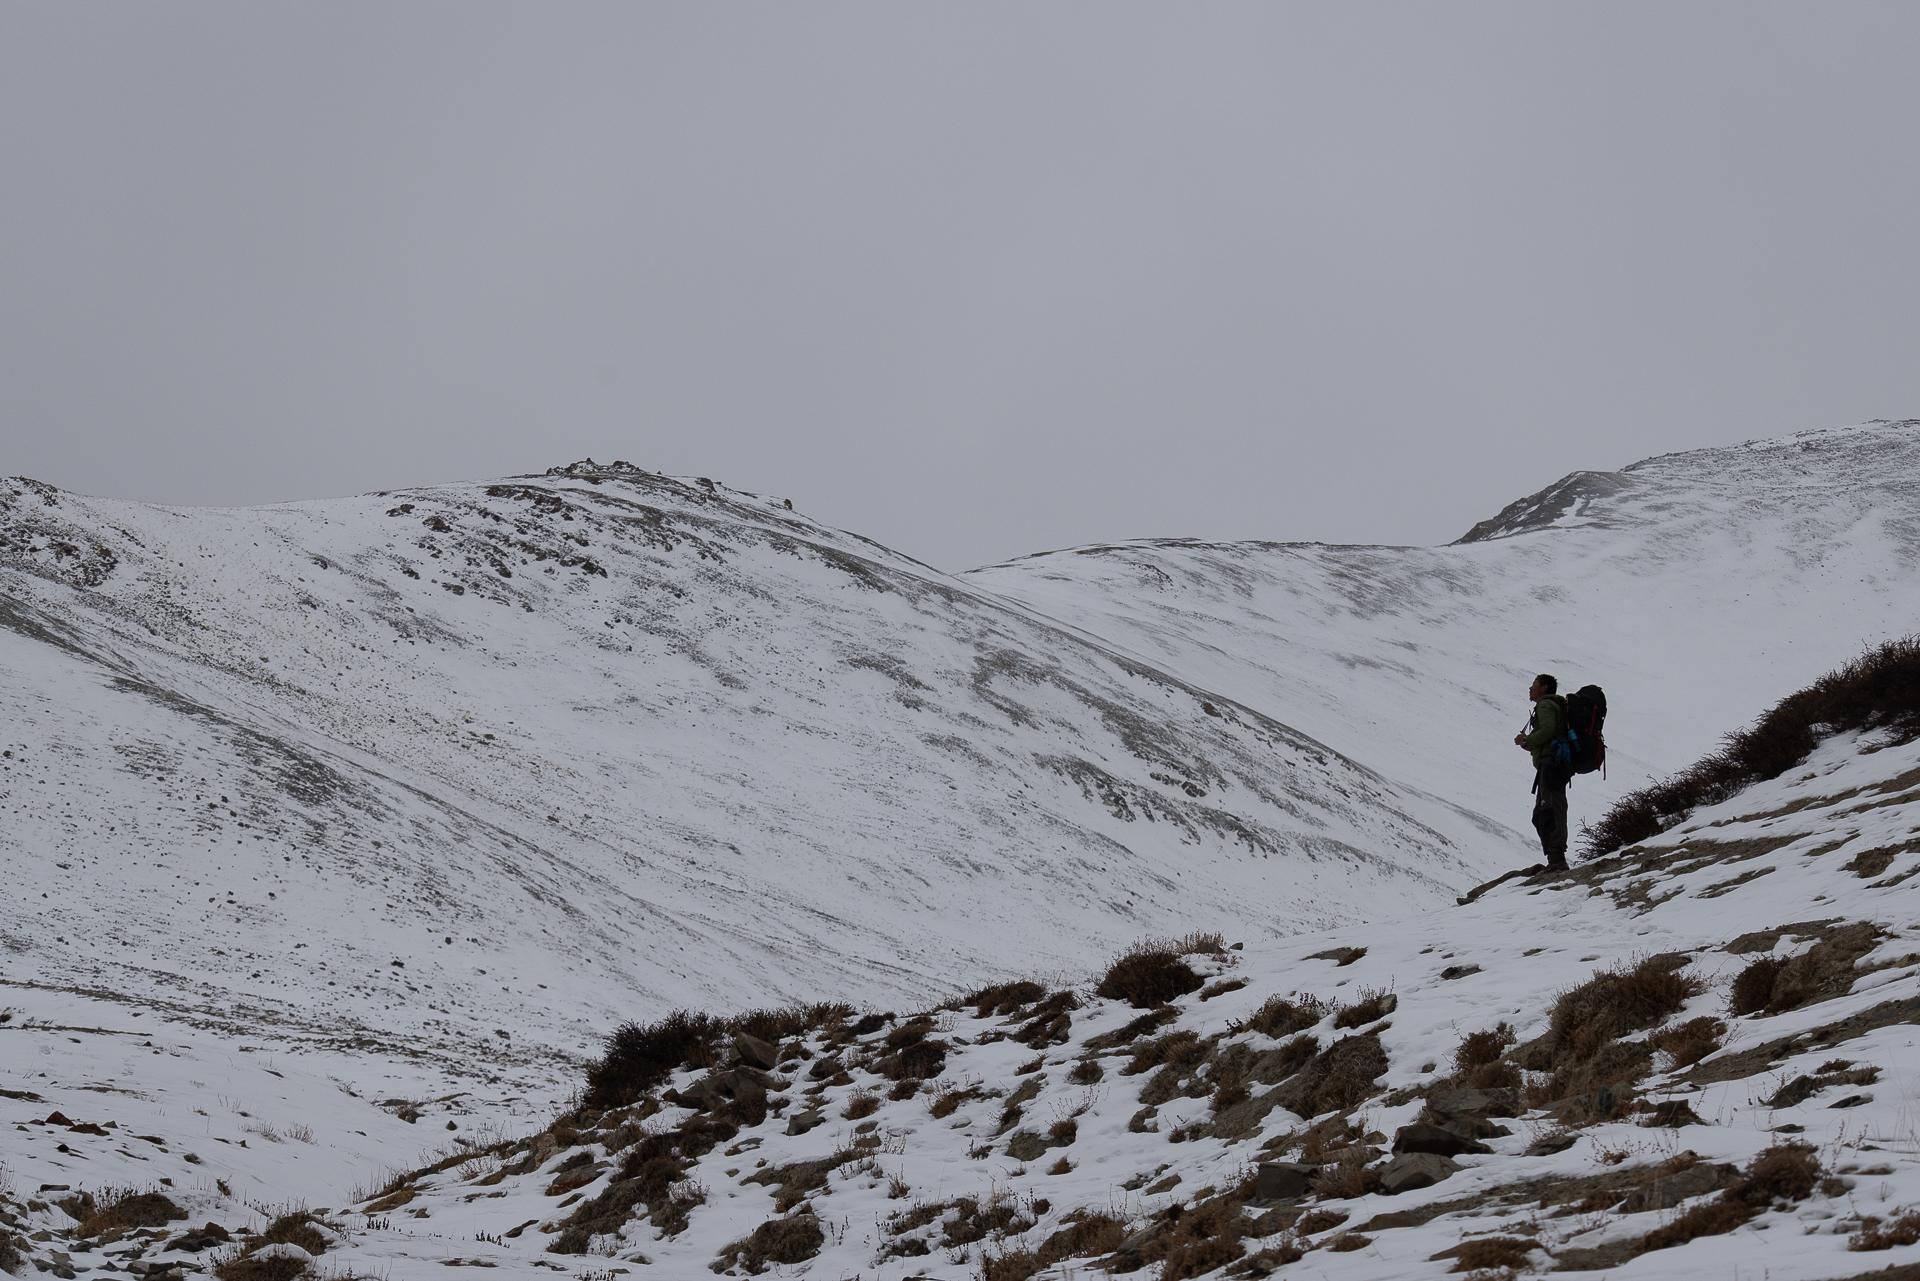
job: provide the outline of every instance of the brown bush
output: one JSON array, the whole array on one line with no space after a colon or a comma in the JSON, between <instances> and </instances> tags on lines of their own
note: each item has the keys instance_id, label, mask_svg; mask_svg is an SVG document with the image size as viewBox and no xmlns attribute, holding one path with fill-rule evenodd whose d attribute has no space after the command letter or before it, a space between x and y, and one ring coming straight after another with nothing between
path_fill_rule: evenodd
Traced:
<instances>
[{"instance_id":1,"label":"brown bush","mask_svg":"<svg viewBox=\"0 0 1920 1281\"><path fill-rule=\"evenodd\" d=\"M281 1243L292 1244L312 1255L322 1255L329 1247L329 1238L319 1227L320 1222L311 1212L299 1211L277 1217L254 1243L255 1247Z\"/></svg>"},{"instance_id":2,"label":"brown bush","mask_svg":"<svg viewBox=\"0 0 1920 1281\"><path fill-rule=\"evenodd\" d=\"M1274 1038L1283 1038L1316 1025L1325 1017L1329 1006L1319 998L1308 994L1296 994L1292 997L1272 996L1248 1021L1248 1028Z\"/></svg>"},{"instance_id":3,"label":"brown bush","mask_svg":"<svg viewBox=\"0 0 1920 1281\"><path fill-rule=\"evenodd\" d=\"M73 1233L80 1237L93 1237L117 1230L164 1226L168 1223L186 1218L185 1212L166 1196L156 1191L142 1192L124 1190L105 1195L106 1199L97 1202L89 1195L80 1203L87 1209Z\"/></svg>"},{"instance_id":4,"label":"brown bush","mask_svg":"<svg viewBox=\"0 0 1920 1281\"><path fill-rule=\"evenodd\" d=\"M1030 981L1012 981L986 987L960 999L957 1005L974 1007L976 1017L982 1019L1010 1014L1043 998L1047 994L1044 985Z\"/></svg>"},{"instance_id":5,"label":"brown bush","mask_svg":"<svg viewBox=\"0 0 1920 1281\"><path fill-rule=\"evenodd\" d=\"M1864 1217L1859 1228L1849 1239L1848 1248L1854 1251L1875 1251L1920 1243L1920 1212L1908 1210L1888 1222L1876 1217Z\"/></svg>"},{"instance_id":6,"label":"brown bush","mask_svg":"<svg viewBox=\"0 0 1920 1281\"><path fill-rule=\"evenodd\" d=\"M1362 989L1359 1000L1341 1007L1335 1018L1335 1028L1355 1028L1364 1026L1385 1017L1397 1008L1397 996L1390 991L1379 989Z\"/></svg>"},{"instance_id":7,"label":"brown bush","mask_svg":"<svg viewBox=\"0 0 1920 1281\"><path fill-rule=\"evenodd\" d=\"M1303 1117L1312 1117L1328 1111L1345 1112L1358 1105L1373 1093L1373 1084L1388 1068L1388 1057L1376 1035L1342 1037L1317 1054L1282 1086L1279 1101L1290 1110Z\"/></svg>"},{"instance_id":8,"label":"brown bush","mask_svg":"<svg viewBox=\"0 0 1920 1281\"><path fill-rule=\"evenodd\" d=\"M1451 1272L1468 1272L1481 1270L1518 1269L1526 1266L1531 1252L1539 1246L1532 1238L1490 1236L1465 1239L1457 1246L1443 1253L1455 1259Z\"/></svg>"},{"instance_id":9,"label":"brown bush","mask_svg":"<svg viewBox=\"0 0 1920 1281\"><path fill-rule=\"evenodd\" d=\"M1655 956L1640 959L1628 968L1602 970L1586 983L1560 994L1551 1013L1548 1038L1552 1060L1557 1064L1570 1059L1589 1059L1603 1046L1621 1036L1652 1027L1681 1008L1700 988L1698 982L1679 973L1683 958Z\"/></svg>"},{"instance_id":10,"label":"brown bush","mask_svg":"<svg viewBox=\"0 0 1920 1281\"><path fill-rule=\"evenodd\" d=\"M1728 1189L1724 1198L1757 1208L1765 1208L1777 1201L1795 1202L1806 1199L1815 1189L1822 1172L1814 1148L1805 1144L1791 1143L1769 1147L1754 1158L1741 1182Z\"/></svg>"},{"instance_id":11,"label":"brown bush","mask_svg":"<svg viewBox=\"0 0 1920 1281\"><path fill-rule=\"evenodd\" d=\"M718 1258L719 1266L726 1268L739 1266L756 1275L775 1265L792 1265L802 1263L818 1254L825 1240L820 1223L813 1214L803 1213L763 1222L747 1236L731 1243L723 1249Z\"/></svg>"},{"instance_id":12,"label":"brown bush","mask_svg":"<svg viewBox=\"0 0 1920 1281\"><path fill-rule=\"evenodd\" d=\"M1878 727L1890 728L1905 742L1920 734L1920 636L1912 636L1881 645L1778 703L1750 727L1727 736L1719 750L1673 776L1623 797L1586 834L1582 856L1593 859L1652 837L1674 821L1701 806L1725 800L1752 784L1776 778L1805 760L1823 733Z\"/></svg>"},{"instance_id":13,"label":"brown bush","mask_svg":"<svg viewBox=\"0 0 1920 1281\"><path fill-rule=\"evenodd\" d=\"M242 1255L222 1260L213 1266L211 1274L220 1281L302 1281L315 1275L306 1260L281 1256L264 1258Z\"/></svg>"},{"instance_id":14,"label":"brown bush","mask_svg":"<svg viewBox=\"0 0 1920 1281\"><path fill-rule=\"evenodd\" d=\"M1652 1251L1681 1245L1704 1236L1721 1235L1740 1227L1754 1216L1756 1211L1746 1205L1722 1199L1714 1199L1690 1207L1671 1222L1644 1235L1639 1243L1642 1251Z\"/></svg>"},{"instance_id":15,"label":"brown bush","mask_svg":"<svg viewBox=\"0 0 1920 1281\"><path fill-rule=\"evenodd\" d=\"M654 1024L625 1023L608 1036L602 1058L588 1067L584 1107L604 1110L629 1104L664 1082L681 1067L711 1067L718 1061L717 1053L725 1027L721 1021L705 1014L679 1009Z\"/></svg>"},{"instance_id":16,"label":"brown bush","mask_svg":"<svg viewBox=\"0 0 1920 1281\"><path fill-rule=\"evenodd\" d=\"M1671 1054L1675 1067L1687 1067L1699 1061L1719 1048L1723 1042L1727 1026L1720 1020L1710 1016L1700 1016L1659 1031L1649 1038L1649 1042L1654 1048Z\"/></svg>"},{"instance_id":17,"label":"brown bush","mask_svg":"<svg viewBox=\"0 0 1920 1281\"><path fill-rule=\"evenodd\" d=\"M1097 995L1108 999L1123 1000L1137 1008L1150 1009L1200 988L1204 982L1183 959L1185 954L1176 943L1145 941L1134 946L1115 960L1095 990Z\"/></svg>"}]
</instances>

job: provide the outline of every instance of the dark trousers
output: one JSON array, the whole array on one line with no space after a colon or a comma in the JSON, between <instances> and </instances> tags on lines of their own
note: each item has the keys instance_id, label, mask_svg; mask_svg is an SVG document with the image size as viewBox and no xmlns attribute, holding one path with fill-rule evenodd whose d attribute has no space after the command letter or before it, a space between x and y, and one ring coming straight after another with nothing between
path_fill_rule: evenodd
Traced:
<instances>
[{"instance_id":1,"label":"dark trousers","mask_svg":"<svg viewBox=\"0 0 1920 1281\"><path fill-rule=\"evenodd\" d=\"M1541 838L1543 852L1549 865L1564 866L1568 839L1568 813L1567 780L1550 778L1545 770L1536 773L1532 823Z\"/></svg>"}]
</instances>

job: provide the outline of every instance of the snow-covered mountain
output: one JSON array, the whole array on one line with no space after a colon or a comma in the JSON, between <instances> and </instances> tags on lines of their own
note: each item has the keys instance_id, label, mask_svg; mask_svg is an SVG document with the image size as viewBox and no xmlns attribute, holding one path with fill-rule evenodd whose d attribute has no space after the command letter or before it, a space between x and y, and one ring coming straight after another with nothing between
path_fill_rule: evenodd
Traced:
<instances>
[{"instance_id":1,"label":"snow-covered mountain","mask_svg":"<svg viewBox=\"0 0 1920 1281\"><path fill-rule=\"evenodd\" d=\"M0 482L0 851L7 975L166 999L316 1045L389 1039L416 1054L466 1056L473 1029L500 1030L508 1059L588 1048L613 1020L681 1003L726 1009L821 994L874 1003L926 997L997 974L1078 967L1145 932L1238 922L1259 938L1438 901L1515 850L1492 822L1343 756L1265 713L912 559L797 514L780 500L591 461L524 478L247 509L172 509L79 497L23 478Z\"/></svg>"},{"instance_id":2,"label":"snow-covered mountain","mask_svg":"<svg viewBox=\"0 0 1920 1281\"><path fill-rule=\"evenodd\" d=\"M1801 432L1784 438L1655 457L1612 472L1579 472L1511 505L1449 546L1422 548L1173 539L1104 544L1036 555L968 573L965 581L1088 631L1273 715L1389 775L1521 828L1527 823L1529 771L1509 744L1527 713L1526 690L1534 672L1554 671L1565 689L1598 682L1610 698L1608 779L1575 783L1574 816L1595 817L1613 796L1697 758L1724 734L1851 652L1911 631L1920 617L1920 420Z\"/></svg>"},{"instance_id":3,"label":"snow-covered mountain","mask_svg":"<svg viewBox=\"0 0 1920 1281\"><path fill-rule=\"evenodd\" d=\"M1458 906L1280 941L1186 940L1096 975L1000 985L913 1016L799 1009L724 1032L632 1037L592 1092L543 1123L442 1088L429 1065L388 1065L372 1085L379 1054L279 1056L94 995L35 987L0 1019L1 1104L13 1190L0 1179L0 1265L177 1278L214 1264L222 1278L345 1276L427 1281L460 1266L581 1279L763 1274L877 1281L1072 1281L1117 1270L1160 1281L1270 1276L1376 1281L1466 1273L1485 1281L1569 1270L1639 1281L1762 1276L1778 1281L1900 1280L1920 1269L1920 1153L1913 1122L1915 1028L1920 1022L1920 740L1871 724L1834 729L1792 769L1693 812L1645 843L1557 878L1507 881ZM435 1133L446 1142L395 1173L378 1164Z\"/></svg>"}]
</instances>

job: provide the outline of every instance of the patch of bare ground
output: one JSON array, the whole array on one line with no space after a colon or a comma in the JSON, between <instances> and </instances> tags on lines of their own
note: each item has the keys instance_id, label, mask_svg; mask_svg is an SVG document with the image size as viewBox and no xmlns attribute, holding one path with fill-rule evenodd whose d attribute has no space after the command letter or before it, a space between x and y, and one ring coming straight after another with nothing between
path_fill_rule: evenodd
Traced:
<instances>
[{"instance_id":1,"label":"patch of bare ground","mask_svg":"<svg viewBox=\"0 0 1920 1281\"><path fill-rule=\"evenodd\" d=\"M756 1275L778 1265L796 1265L814 1257L823 1245L825 1237L818 1219L810 1213L802 1212L763 1222L748 1235L725 1246L716 1259L715 1270L730 1272L737 1267Z\"/></svg>"},{"instance_id":2,"label":"patch of bare ground","mask_svg":"<svg viewBox=\"0 0 1920 1281\"><path fill-rule=\"evenodd\" d=\"M1856 963L1875 948L1884 936L1878 927L1865 921L1831 927L1821 932L1817 942L1805 952L1791 958L1757 957L1734 979L1729 1001L1730 1011L1737 1016L1760 1013L1775 1014L1848 994L1857 976Z\"/></svg>"}]
</instances>

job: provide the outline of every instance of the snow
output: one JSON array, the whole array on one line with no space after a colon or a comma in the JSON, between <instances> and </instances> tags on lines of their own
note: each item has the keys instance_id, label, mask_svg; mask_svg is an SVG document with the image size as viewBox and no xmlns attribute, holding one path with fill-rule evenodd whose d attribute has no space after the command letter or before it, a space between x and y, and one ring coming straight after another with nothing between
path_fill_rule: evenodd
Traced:
<instances>
[{"instance_id":1,"label":"snow","mask_svg":"<svg viewBox=\"0 0 1920 1281\"><path fill-rule=\"evenodd\" d=\"M1575 786L1587 816L1869 643L1912 627L1920 425L1899 422L1651 460L1520 508L1497 535L1433 549L1147 542L1064 551L952 578L759 496L617 466L250 510L161 510L0 480L0 1003L0 1193L43 1202L30 1224L60 1230L59 1188L165 1187L194 1223L261 1227L270 1208L324 1208L345 1236L319 1264L407 1281L460 1259L597 1276L646 1256L657 1276L705 1275L717 1251L774 1214L754 1167L833 1153L857 1137L836 1086L823 1127L794 1137L770 1120L749 1157L715 1150L690 1175L708 1194L675 1238L633 1223L608 1257L548 1254L552 1168L506 1177L490 1145L538 1131L574 1098L581 1060L613 1024L688 1004L722 1010L825 997L909 1010L997 978L1035 976L1079 991L1071 1043L1048 1049L1025 1126L1075 1119L1072 1147L1023 1164L990 1140L1004 1098L976 1099L936 1122L924 1096L880 1102L873 1168L842 1167L816 1201L830 1240L803 1276L975 1277L981 1247L880 1260L887 1218L913 1202L999 1194L1050 1205L1023 1238L1036 1245L1075 1208L1107 1209L1133 1223L1236 1177L1299 1118L1278 1110L1251 1139L1168 1141L1207 1101L1163 1104L1152 1132L1129 1129L1146 1077L1065 1078L1087 1041L1138 1013L1091 997L1090 976L1132 938L1218 928L1245 948L1204 964L1243 989L1179 1002L1178 1028L1225 1036L1274 993L1394 991L1384 1089L1427 1084L1463 1033L1504 1020L1534 1036L1555 993L1633 955L1685 951L1707 988L1679 1018L1724 1012L1739 933L1822 918L1877 921L1887 933L1848 995L1733 1025L1724 1056L1894 1000L1920 999L1912 919L1920 747L1839 735L1792 775L1690 816L1654 849L1762 839L1762 856L1641 872L1627 860L1555 886L1510 885L1456 908L1457 891L1525 858L1525 766L1510 744L1533 670L1606 685L1614 707L1610 777ZM1920 1249L1846 1255L1857 1215L1920 1205L1909 1022L1694 1089L1665 1077L1708 1123L1672 1132L1603 1124L1558 1156L1524 1157L1528 1125L1434 1189L1350 1204L1350 1223L1530 1177L1626 1167L1684 1150L1743 1164L1782 1120L1756 1100L1837 1055L1881 1068L1870 1103L1835 1111L1822 1095L1786 1112L1853 1187L1688 1246L1643 1255L1608 1275L1827 1277L1920 1259ZM1402 1278L1461 1237L1533 1217L1487 1207L1297 1264L1306 1276ZM942 1080L1006 1092L1035 1052L1001 1038L1006 1022L946 1011L938 1034L955 1046ZM1659 1214L1545 1224L1555 1250L1648 1230ZM359 1212L391 1175L445 1159L404 1212ZM1389 1134L1419 1105L1372 1106L1370 1123ZM1845 868L1870 849L1895 852L1881 877ZM1350 966L1312 957L1334 945L1367 948ZM78 1261L146 1250L124 1239Z\"/></svg>"}]
</instances>

